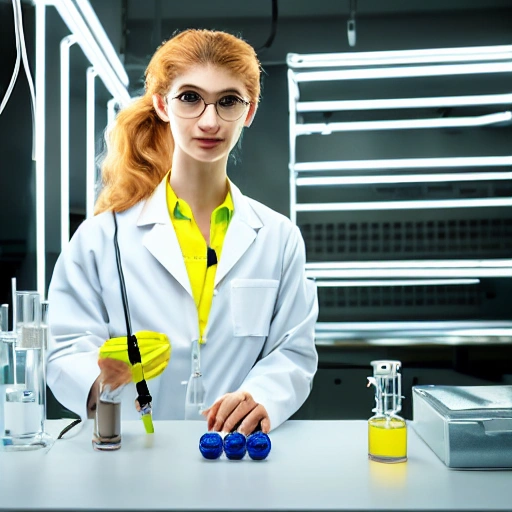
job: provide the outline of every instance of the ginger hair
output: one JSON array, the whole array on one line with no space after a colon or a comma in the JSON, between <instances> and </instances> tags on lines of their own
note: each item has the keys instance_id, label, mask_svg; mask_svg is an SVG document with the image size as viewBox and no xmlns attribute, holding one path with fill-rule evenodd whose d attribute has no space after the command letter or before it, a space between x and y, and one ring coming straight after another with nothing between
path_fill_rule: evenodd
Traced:
<instances>
[{"instance_id":1,"label":"ginger hair","mask_svg":"<svg viewBox=\"0 0 512 512\"><path fill-rule=\"evenodd\" d=\"M103 187L95 206L95 214L107 211L122 212L150 196L171 167L174 145L174 141L168 124L160 119L153 106L153 94L164 96L170 91L173 81L191 67L197 65L215 65L230 72L244 83L251 103L257 103L260 95L260 63L252 46L236 36L220 31L190 29L180 33L161 45L154 54L145 72L145 91L143 96L133 101L120 111L113 126L106 134L106 155L101 166Z\"/></svg>"}]
</instances>

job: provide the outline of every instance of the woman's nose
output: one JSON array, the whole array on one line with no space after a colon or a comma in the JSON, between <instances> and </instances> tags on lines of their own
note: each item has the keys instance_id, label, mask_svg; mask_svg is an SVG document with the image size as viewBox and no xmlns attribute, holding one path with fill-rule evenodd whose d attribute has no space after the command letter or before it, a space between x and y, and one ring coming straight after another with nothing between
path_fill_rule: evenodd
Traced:
<instances>
[{"instance_id":1,"label":"woman's nose","mask_svg":"<svg viewBox=\"0 0 512 512\"><path fill-rule=\"evenodd\" d=\"M206 106L206 107L203 113L199 119L199 126L204 130L209 130L217 128L219 124L218 121L218 116L215 104L210 104Z\"/></svg>"}]
</instances>

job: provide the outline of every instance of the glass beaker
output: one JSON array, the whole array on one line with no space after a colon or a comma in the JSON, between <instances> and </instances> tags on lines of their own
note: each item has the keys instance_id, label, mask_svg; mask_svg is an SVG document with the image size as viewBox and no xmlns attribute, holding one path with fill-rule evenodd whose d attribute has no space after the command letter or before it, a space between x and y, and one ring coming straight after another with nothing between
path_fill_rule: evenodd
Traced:
<instances>
[{"instance_id":1,"label":"glass beaker","mask_svg":"<svg viewBox=\"0 0 512 512\"><path fill-rule=\"evenodd\" d=\"M368 420L368 458L375 461L390 463L403 462L407 460L407 435L406 422L398 413L401 409L401 386L400 361L379 360L371 362L374 372L373 376L368 378L368 386L374 385L376 406L373 410L376 414Z\"/></svg>"},{"instance_id":2,"label":"glass beaker","mask_svg":"<svg viewBox=\"0 0 512 512\"><path fill-rule=\"evenodd\" d=\"M94 449L101 451L112 451L121 448L121 399L120 395L124 386L121 386L112 391L108 385L104 385L100 383L99 395L96 402L96 409L94 417L94 427L92 443Z\"/></svg>"}]
</instances>

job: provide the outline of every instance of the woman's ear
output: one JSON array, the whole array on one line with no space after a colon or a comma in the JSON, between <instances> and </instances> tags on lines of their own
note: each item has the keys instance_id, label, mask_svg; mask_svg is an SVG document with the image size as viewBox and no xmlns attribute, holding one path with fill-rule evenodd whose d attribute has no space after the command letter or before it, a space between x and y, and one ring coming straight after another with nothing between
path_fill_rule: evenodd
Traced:
<instances>
[{"instance_id":1,"label":"woman's ear","mask_svg":"<svg viewBox=\"0 0 512 512\"><path fill-rule=\"evenodd\" d=\"M254 119L257 109L257 104L251 102L249 110L246 117L244 124L245 127L250 127Z\"/></svg>"},{"instance_id":2,"label":"woman's ear","mask_svg":"<svg viewBox=\"0 0 512 512\"><path fill-rule=\"evenodd\" d=\"M169 117L167 113L167 109L168 107L165 101L160 94L153 94L152 98L153 100L153 105L157 114L161 120L165 122L169 122Z\"/></svg>"}]
</instances>

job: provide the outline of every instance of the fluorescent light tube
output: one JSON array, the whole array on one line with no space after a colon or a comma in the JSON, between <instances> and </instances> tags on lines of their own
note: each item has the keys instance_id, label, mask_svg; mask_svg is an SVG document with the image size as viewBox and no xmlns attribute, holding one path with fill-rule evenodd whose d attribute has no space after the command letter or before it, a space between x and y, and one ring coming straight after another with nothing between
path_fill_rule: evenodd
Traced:
<instances>
[{"instance_id":1,"label":"fluorescent light tube","mask_svg":"<svg viewBox=\"0 0 512 512\"><path fill-rule=\"evenodd\" d=\"M353 280L356 279L370 279L411 278L415 279L422 278L494 278L499 277L512 278L512 268L434 268L404 268L382 269L366 268L368 269L356 269L318 270L312 271L306 270L306 277L317 279L340 279L345 278Z\"/></svg>"},{"instance_id":2,"label":"fluorescent light tube","mask_svg":"<svg viewBox=\"0 0 512 512\"><path fill-rule=\"evenodd\" d=\"M442 332L453 331L460 329L499 329L508 328L512 329L512 321L431 321L425 322L402 321L398 322L318 322L315 329L319 332L337 332L341 326L343 331L347 329L359 331L388 331L397 330L402 331L405 329L411 331L438 331Z\"/></svg>"},{"instance_id":3,"label":"fluorescent light tube","mask_svg":"<svg viewBox=\"0 0 512 512\"><path fill-rule=\"evenodd\" d=\"M337 66L346 66L385 65L415 62L440 62L453 61L502 60L511 58L512 52L512 46L508 45L473 47L451 48L409 50L366 52L342 53L302 54L288 53L287 58L287 64L291 69Z\"/></svg>"},{"instance_id":4,"label":"fluorescent light tube","mask_svg":"<svg viewBox=\"0 0 512 512\"><path fill-rule=\"evenodd\" d=\"M70 234L69 217L69 169L70 147L69 135L70 121L70 107L69 103L70 89L69 65L70 59L70 49L72 45L76 43L76 38L72 35L63 38L60 44L60 118L61 122L60 131L61 167L60 180L61 178L61 206L60 210L61 222L61 251L69 241Z\"/></svg>"},{"instance_id":5,"label":"fluorescent light tube","mask_svg":"<svg viewBox=\"0 0 512 512\"><path fill-rule=\"evenodd\" d=\"M485 167L502 166L512 166L512 156L485 156L483 157L461 157L439 158L388 159L380 160L363 160L341 161L308 162L298 163L294 165L293 170L297 172L316 171L370 170L387 169L410 169L433 168Z\"/></svg>"},{"instance_id":6,"label":"fluorescent light tube","mask_svg":"<svg viewBox=\"0 0 512 512\"><path fill-rule=\"evenodd\" d=\"M92 32L96 38L109 62L117 74L118 77L125 86L129 86L129 79L124 67L119 57L96 14L89 2L89 0L76 0L77 4Z\"/></svg>"},{"instance_id":7,"label":"fluorescent light tube","mask_svg":"<svg viewBox=\"0 0 512 512\"><path fill-rule=\"evenodd\" d=\"M388 279L382 280L330 280L326 281L318 280L315 281L317 287L382 287L405 286L428 286L451 285L472 285L481 283L479 279L408 279L404 280Z\"/></svg>"},{"instance_id":8,"label":"fluorescent light tube","mask_svg":"<svg viewBox=\"0 0 512 512\"><path fill-rule=\"evenodd\" d=\"M423 209L467 208L492 207L508 207L512 206L512 198L483 198L479 199L432 200L394 201L354 202L322 203L296 203L296 210L299 212L342 211L367 211Z\"/></svg>"},{"instance_id":9,"label":"fluorescent light tube","mask_svg":"<svg viewBox=\"0 0 512 512\"><path fill-rule=\"evenodd\" d=\"M297 124L295 128L296 135L322 134L326 135L336 132L359 131L393 130L408 129L422 129L443 128L466 127L478 127L491 125L510 121L512 118L512 113L508 111L479 116L469 117L438 118L430 119L385 120L377 121L333 122L331 123L315 123Z\"/></svg>"},{"instance_id":10,"label":"fluorescent light tube","mask_svg":"<svg viewBox=\"0 0 512 512\"><path fill-rule=\"evenodd\" d=\"M96 152L95 143L96 139L95 132L95 79L97 75L96 71L94 67L87 68L86 87L86 219L94 215L95 192L96 170Z\"/></svg>"},{"instance_id":11,"label":"fluorescent light tube","mask_svg":"<svg viewBox=\"0 0 512 512\"><path fill-rule=\"evenodd\" d=\"M36 86L36 116L35 145L36 213L36 289L43 301L46 296L46 270L45 217L46 212L45 205L45 64L46 10L45 5L39 2L35 4L36 42L35 48L36 68L35 78Z\"/></svg>"},{"instance_id":12,"label":"fluorescent light tube","mask_svg":"<svg viewBox=\"0 0 512 512\"><path fill-rule=\"evenodd\" d=\"M446 65L399 67L364 69L300 72L295 74L294 81L299 82L331 81L342 80L356 80L390 78L406 78L415 77L475 74L500 73L508 73L512 72L512 62L507 62L503 63L456 64Z\"/></svg>"},{"instance_id":13,"label":"fluorescent light tube","mask_svg":"<svg viewBox=\"0 0 512 512\"><path fill-rule=\"evenodd\" d=\"M125 86L120 80L109 62L100 48L97 42L73 2L65 0L52 0L50 3L56 7L61 17L75 37L82 50L89 61L95 68L97 72L112 96L125 106L130 100L130 96Z\"/></svg>"},{"instance_id":14,"label":"fluorescent light tube","mask_svg":"<svg viewBox=\"0 0 512 512\"><path fill-rule=\"evenodd\" d=\"M484 172L480 173L453 173L398 175L355 176L319 177L300 177L296 179L296 186L315 186L358 185L394 184L403 183L435 183L452 182L475 181L489 181L512 180L512 172Z\"/></svg>"},{"instance_id":15,"label":"fluorescent light tube","mask_svg":"<svg viewBox=\"0 0 512 512\"><path fill-rule=\"evenodd\" d=\"M305 270L325 270L348 269L383 268L381 269L400 268L406 267L409 268L501 268L512 269L512 259L496 259L492 260L408 260L376 261L361 261L339 262L311 262L305 264Z\"/></svg>"},{"instance_id":16,"label":"fluorescent light tube","mask_svg":"<svg viewBox=\"0 0 512 512\"><path fill-rule=\"evenodd\" d=\"M407 108L432 108L466 106L472 106L512 104L512 94L490 94L486 95L457 96L443 97L409 98L354 100L320 101L297 102L297 112L327 112L340 111L394 109Z\"/></svg>"}]
</instances>

